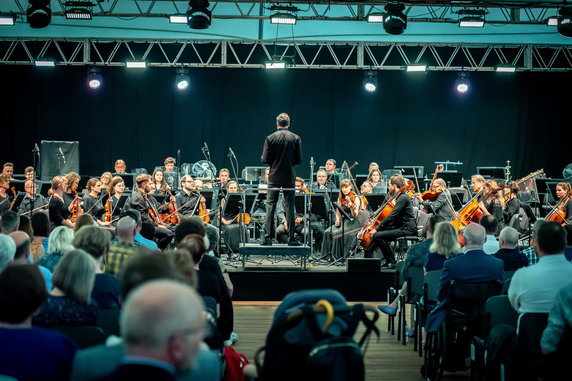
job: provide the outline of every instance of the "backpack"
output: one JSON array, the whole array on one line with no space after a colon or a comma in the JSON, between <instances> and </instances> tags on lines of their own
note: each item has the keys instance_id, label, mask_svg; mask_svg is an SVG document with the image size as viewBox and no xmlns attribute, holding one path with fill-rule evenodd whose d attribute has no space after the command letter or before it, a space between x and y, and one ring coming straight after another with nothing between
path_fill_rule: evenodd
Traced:
<instances>
[{"instance_id":1,"label":"backpack","mask_svg":"<svg viewBox=\"0 0 572 381\"><path fill-rule=\"evenodd\" d=\"M272 326L267 336L265 345L256 352L255 359L260 380L310 380L314 381L329 380L363 380L365 372L363 358L366 343L372 331L379 337L379 329L374 325L380 314L374 308L360 304L349 307L344 297L336 290L327 289L323 290L309 290L294 292L286 296L276 312ZM353 337L360 322L365 325L366 329L358 344ZM264 362L259 360L264 352ZM365 311L371 311L372 319Z\"/></svg>"},{"instance_id":2,"label":"backpack","mask_svg":"<svg viewBox=\"0 0 572 381\"><path fill-rule=\"evenodd\" d=\"M235 351L231 345L229 345L224 348L224 363L225 361L223 381L244 381L245 377L243 373L244 368L249 362L247 358L241 353Z\"/></svg>"}]
</instances>

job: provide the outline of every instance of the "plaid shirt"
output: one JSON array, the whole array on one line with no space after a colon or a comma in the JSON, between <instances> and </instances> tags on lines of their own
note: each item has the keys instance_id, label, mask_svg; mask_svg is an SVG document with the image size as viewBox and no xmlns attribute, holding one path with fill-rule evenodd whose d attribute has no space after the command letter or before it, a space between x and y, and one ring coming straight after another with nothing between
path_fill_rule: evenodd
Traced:
<instances>
[{"instance_id":1,"label":"plaid shirt","mask_svg":"<svg viewBox=\"0 0 572 381\"><path fill-rule=\"evenodd\" d=\"M115 240L111 243L106 259L107 260L106 267L106 273L117 276L119 275L124 265L127 261L131 255L136 253L144 247L140 244L135 242L133 243L126 243Z\"/></svg>"},{"instance_id":2,"label":"plaid shirt","mask_svg":"<svg viewBox=\"0 0 572 381\"><path fill-rule=\"evenodd\" d=\"M523 255L524 253L528 259L528 266L538 263L539 259L538 255L537 254L534 250L534 248L535 247L531 246L526 248L522 251Z\"/></svg>"}]
</instances>

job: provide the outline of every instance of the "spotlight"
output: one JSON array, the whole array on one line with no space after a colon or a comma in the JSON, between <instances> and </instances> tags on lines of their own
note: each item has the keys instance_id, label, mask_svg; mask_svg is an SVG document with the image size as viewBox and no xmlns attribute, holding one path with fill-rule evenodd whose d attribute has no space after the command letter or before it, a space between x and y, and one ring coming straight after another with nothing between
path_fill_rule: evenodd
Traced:
<instances>
[{"instance_id":1,"label":"spotlight","mask_svg":"<svg viewBox=\"0 0 572 381\"><path fill-rule=\"evenodd\" d=\"M507 72L512 73L516 72L516 67L511 65L504 64L500 64L496 66L495 67L495 71L498 72Z\"/></svg>"},{"instance_id":2,"label":"spotlight","mask_svg":"<svg viewBox=\"0 0 572 381\"><path fill-rule=\"evenodd\" d=\"M470 83L468 79L468 74L463 72L459 74L459 75L455 82L455 90L460 94L464 94L468 92L470 87Z\"/></svg>"},{"instance_id":3,"label":"spotlight","mask_svg":"<svg viewBox=\"0 0 572 381\"><path fill-rule=\"evenodd\" d=\"M559 13L561 16L558 17L557 30L559 34L565 37L572 37L572 6L567 6L569 7L564 7L560 8Z\"/></svg>"},{"instance_id":4,"label":"spotlight","mask_svg":"<svg viewBox=\"0 0 572 381\"><path fill-rule=\"evenodd\" d=\"M91 20L93 16L92 10L93 4L88 1L69 1L64 3L65 10L64 13L66 19L74 19Z\"/></svg>"},{"instance_id":5,"label":"spotlight","mask_svg":"<svg viewBox=\"0 0 572 381\"><path fill-rule=\"evenodd\" d=\"M126 67L129 68L134 68L141 69L146 68L146 62L144 61L126 61Z\"/></svg>"},{"instance_id":6,"label":"spotlight","mask_svg":"<svg viewBox=\"0 0 572 381\"><path fill-rule=\"evenodd\" d=\"M34 65L37 67L55 67L55 62L53 59L49 58L39 58L34 61Z\"/></svg>"},{"instance_id":7,"label":"spotlight","mask_svg":"<svg viewBox=\"0 0 572 381\"><path fill-rule=\"evenodd\" d=\"M295 25L297 22L297 16L293 14L281 12L279 12L270 16L270 22L273 24L280 24Z\"/></svg>"},{"instance_id":8,"label":"spotlight","mask_svg":"<svg viewBox=\"0 0 572 381\"><path fill-rule=\"evenodd\" d=\"M384 14L379 12L372 12L374 13L370 13L367 17L367 22L370 23L382 23L384 20Z\"/></svg>"},{"instance_id":9,"label":"spotlight","mask_svg":"<svg viewBox=\"0 0 572 381\"><path fill-rule=\"evenodd\" d=\"M15 15L11 14L4 13L0 13L0 25L9 26L14 26L16 18Z\"/></svg>"},{"instance_id":10,"label":"spotlight","mask_svg":"<svg viewBox=\"0 0 572 381\"><path fill-rule=\"evenodd\" d=\"M377 73L373 71L368 71L366 72L365 73L365 77L363 81L363 86L366 91L371 93L376 91L377 87Z\"/></svg>"},{"instance_id":11,"label":"spotlight","mask_svg":"<svg viewBox=\"0 0 572 381\"><path fill-rule=\"evenodd\" d=\"M557 26L558 24L558 17L556 16L551 16L546 20L547 24L547 26Z\"/></svg>"},{"instance_id":12,"label":"spotlight","mask_svg":"<svg viewBox=\"0 0 572 381\"><path fill-rule=\"evenodd\" d=\"M388 2L385 6L386 13L383 22L383 27L386 32L390 34L397 35L402 34L406 28L407 24L407 16L402 12L405 8L404 4L399 2Z\"/></svg>"},{"instance_id":13,"label":"spotlight","mask_svg":"<svg viewBox=\"0 0 572 381\"><path fill-rule=\"evenodd\" d=\"M270 61L265 64L265 68L268 69L285 69L286 67L286 63L283 61Z\"/></svg>"},{"instance_id":14,"label":"spotlight","mask_svg":"<svg viewBox=\"0 0 572 381\"><path fill-rule=\"evenodd\" d=\"M211 24L211 20L212 12L208 8L209 4L208 0L189 0L189 6L190 8L187 12L187 22L188 26L192 29L207 29Z\"/></svg>"},{"instance_id":15,"label":"spotlight","mask_svg":"<svg viewBox=\"0 0 572 381\"><path fill-rule=\"evenodd\" d=\"M485 25L485 21L484 17L487 13L487 11L482 9L461 9L456 13L460 16L459 21L459 27L482 27Z\"/></svg>"},{"instance_id":16,"label":"spotlight","mask_svg":"<svg viewBox=\"0 0 572 381\"><path fill-rule=\"evenodd\" d=\"M169 22L172 23L178 23L187 24L188 20L186 14L172 14L174 15L169 15Z\"/></svg>"},{"instance_id":17,"label":"spotlight","mask_svg":"<svg viewBox=\"0 0 572 381\"><path fill-rule=\"evenodd\" d=\"M427 68L427 65L423 64L415 63L417 64L412 64L408 65L407 64L406 71L411 72L425 72Z\"/></svg>"},{"instance_id":18,"label":"spotlight","mask_svg":"<svg viewBox=\"0 0 572 381\"><path fill-rule=\"evenodd\" d=\"M31 28L43 28L49 25L51 21L51 17L52 13L50 6L50 0L29 0L29 5L26 12L28 22Z\"/></svg>"},{"instance_id":19,"label":"spotlight","mask_svg":"<svg viewBox=\"0 0 572 381\"><path fill-rule=\"evenodd\" d=\"M88 69L87 82L88 86L92 89L98 89L102 84L102 75L100 74L100 70L97 68L93 67Z\"/></svg>"},{"instance_id":20,"label":"spotlight","mask_svg":"<svg viewBox=\"0 0 572 381\"><path fill-rule=\"evenodd\" d=\"M188 88L190 84L190 78L186 69L177 69L176 73L176 86L178 90L184 90Z\"/></svg>"}]
</instances>

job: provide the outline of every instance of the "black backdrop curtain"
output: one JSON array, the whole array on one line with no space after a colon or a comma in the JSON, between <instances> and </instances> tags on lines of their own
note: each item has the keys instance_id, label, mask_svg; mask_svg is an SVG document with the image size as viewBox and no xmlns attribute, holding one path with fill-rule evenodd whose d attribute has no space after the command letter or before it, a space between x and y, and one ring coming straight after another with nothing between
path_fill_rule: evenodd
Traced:
<instances>
[{"instance_id":1,"label":"black backdrop curtain","mask_svg":"<svg viewBox=\"0 0 572 381\"><path fill-rule=\"evenodd\" d=\"M32 163L32 147L41 140L67 140L80 142L80 169L83 175L97 175L112 169L115 159L123 157L129 168L144 167L151 170L180 149L182 162L194 162L204 159L200 149L206 141L216 168L230 167L227 155L229 146L236 153L240 167L259 165L264 137L275 129L275 116L281 112L290 113L293 131L302 137L303 161L297 172L308 177L310 156L321 166L330 157L350 163L360 162L354 173L366 173L369 161L377 161L383 169L399 165L423 165L430 177L437 161L459 161L465 164L459 168L467 179L480 166L504 166L507 160L511 161L513 177L518 178L543 167L552 178L561 178L563 168L570 162L569 101L560 90L572 87L572 77L567 73L470 73L471 93L458 96L452 87L457 73L449 72L409 73L393 71L380 71L378 91L370 95L362 88L363 72L354 70L318 70L190 69L191 87L185 92L176 91L174 84L175 71L171 68L149 68L142 70L128 70L124 68L101 68L105 84L96 92L86 87L86 67L60 67L44 70L32 67L4 66L0 68L3 142L0 161L14 161L16 174Z\"/></svg>"}]
</instances>

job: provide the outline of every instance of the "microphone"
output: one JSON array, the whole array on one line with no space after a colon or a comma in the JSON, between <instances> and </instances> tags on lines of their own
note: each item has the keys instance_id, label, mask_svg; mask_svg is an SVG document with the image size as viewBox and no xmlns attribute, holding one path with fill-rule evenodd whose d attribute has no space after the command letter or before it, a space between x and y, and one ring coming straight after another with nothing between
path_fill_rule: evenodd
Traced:
<instances>
[{"instance_id":1,"label":"microphone","mask_svg":"<svg viewBox=\"0 0 572 381\"><path fill-rule=\"evenodd\" d=\"M59 150L59 154L60 154L63 160L64 164L66 164L66 161L65 156L62 150L61 151L61 147L59 147L58 150Z\"/></svg>"},{"instance_id":2,"label":"microphone","mask_svg":"<svg viewBox=\"0 0 572 381\"><path fill-rule=\"evenodd\" d=\"M315 165L315 162L313 156L311 156L310 161L310 165Z\"/></svg>"},{"instance_id":3,"label":"microphone","mask_svg":"<svg viewBox=\"0 0 572 381\"><path fill-rule=\"evenodd\" d=\"M204 142L204 146L200 149L204 152L208 152L208 147L206 142Z\"/></svg>"},{"instance_id":4,"label":"microphone","mask_svg":"<svg viewBox=\"0 0 572 381\"><path fill-rule=\"evenodd\" d=\"M37 144L38 143L35 143L34 148L32 152L37 153L39 152L39 148Z\"/></svg>"},{"instance_id":5,"label":"microphone","mask_svg":"<svg viewBox=\"0 0 572 381\"><path fill-rule=\"evenodd\" d=\"M229 157L236 157L231 147L229 147Z\"/></svg>"}]
</instances>

